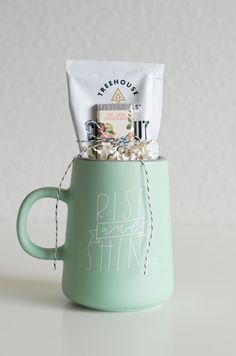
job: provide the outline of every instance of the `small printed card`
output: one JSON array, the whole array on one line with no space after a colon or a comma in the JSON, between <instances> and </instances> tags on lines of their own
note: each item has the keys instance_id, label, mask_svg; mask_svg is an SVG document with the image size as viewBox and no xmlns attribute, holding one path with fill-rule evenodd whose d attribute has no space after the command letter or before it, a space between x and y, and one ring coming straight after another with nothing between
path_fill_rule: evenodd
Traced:
<instances>
[{"instance_id":1,"label":"small printed card","mask_svg":"<svg viewBox=\"0 0 236 356\"><path fill-rule=\"evenodd\" d=\"M97 136L104 139L108 141L113 140L120 139L121 137L125 137L129 140L133 139L134 133L134 124L133 119L132 104L101 104L97 106L97 121L99 126Z\"/></svg>"}]
</instances>

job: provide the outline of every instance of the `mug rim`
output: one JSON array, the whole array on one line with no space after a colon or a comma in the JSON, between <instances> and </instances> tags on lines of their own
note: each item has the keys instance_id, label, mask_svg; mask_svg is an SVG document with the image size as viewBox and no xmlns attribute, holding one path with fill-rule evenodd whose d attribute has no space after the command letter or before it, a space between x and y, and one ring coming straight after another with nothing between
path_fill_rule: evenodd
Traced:
<instances>
[{"instance_id":1,"label":"mug rim","mask_svg":"<svg viewBox=\"0 0 236 356\"><path fill-rule=\"evenodd\" d=\"M85 161L95 162L118 163L140 163L140 161L138 160L101 160L88 158L78 157L77 159ZM163 156L159 156L158 159L150 160L144 160L144 162L164 162L168 160Z\"/></svg>"}]
</instances>

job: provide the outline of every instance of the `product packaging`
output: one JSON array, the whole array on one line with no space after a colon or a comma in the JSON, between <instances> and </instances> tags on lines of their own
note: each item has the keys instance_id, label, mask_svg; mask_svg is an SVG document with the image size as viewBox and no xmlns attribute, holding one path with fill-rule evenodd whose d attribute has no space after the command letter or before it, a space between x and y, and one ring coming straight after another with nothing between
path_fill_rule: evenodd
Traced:
<instances>
[{"instance_id":1,"label":"product packaging","mask_svg":"<svg viewBox=\"0 0 236 356\"><path fill-rule=\"evenodd\" d=\"M161 120L164 65L151 63L109 62L102 61L68 60L66 64L67 81L68 81L69 104L75 131L81 154L90 158L97 159L137 159L139 155L143 159L157 159L159 154L158 137ZM120 148L123 144L123 153Z\"/></svg>"}]
</instances>

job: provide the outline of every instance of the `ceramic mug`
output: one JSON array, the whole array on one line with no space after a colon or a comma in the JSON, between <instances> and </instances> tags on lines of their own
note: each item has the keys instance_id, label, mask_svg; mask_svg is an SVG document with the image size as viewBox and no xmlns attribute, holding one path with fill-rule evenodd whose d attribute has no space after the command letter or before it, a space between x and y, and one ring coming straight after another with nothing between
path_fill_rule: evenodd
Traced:
<instances>
[{"instance_id":1,"label":"ceramic mug","mask_svg":"<svg viewBox=\"0 0 236 356\"><path fill-rule=\"evenodd\" d=\"M71 184L68 190L61 189L60 200L67 204L68 211L65 243L57 249L57 259L64 262L63 271L62 288L65 295L72 301L91 308L112 311L125 311L141 309L163 303L171 297L173 289L173 279L170 209L169 196L168 163L166 159L161 158L155 161L145 161L145 167L148 174L151 205L153 217L153 234L149 251L147 268L145 275L144 266L151 226L148 200L146 174L140 161L104 161L84 159L77 159L72 166ZM46 187L33 191L26 197L21 206L18 215L17 227L18 239L23 249L32 256L40 259L53 260L55 249L41 247L33 243L27 233L27 217L33 203L42 198L50 197L56 199L58 188Z\"/></svg>"}]
</instances>

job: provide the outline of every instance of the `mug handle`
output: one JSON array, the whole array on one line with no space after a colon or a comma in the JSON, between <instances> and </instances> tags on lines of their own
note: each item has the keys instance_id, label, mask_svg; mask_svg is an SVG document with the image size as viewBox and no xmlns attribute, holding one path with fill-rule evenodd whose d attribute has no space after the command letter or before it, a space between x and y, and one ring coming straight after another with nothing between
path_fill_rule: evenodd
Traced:
<instances>
[{"instance_id":1,"label":"mug handle","mask_svg":"<svg viewBox=\"0 0 236 356\"><path fill-rule=\"evenodd\" d=\"M28 215L31 208L34 203L38 200L44 198L52 198L57 199L58 192L58 188L52 187L44 187L33 191L25 198L21 205L18 213L17 222L17 233L19 242L23 249L30 255L36 258L48 260L53 260L55 255L55 248L45 248L37 245L32 242L28 234L27 229L27 225ZM62 189L60 191L60 200L68 204L68 190ZM63 257L64 244L63 246L58 247L57 252L57 259L62 261Z\"/></svg>"}]
</instances>

